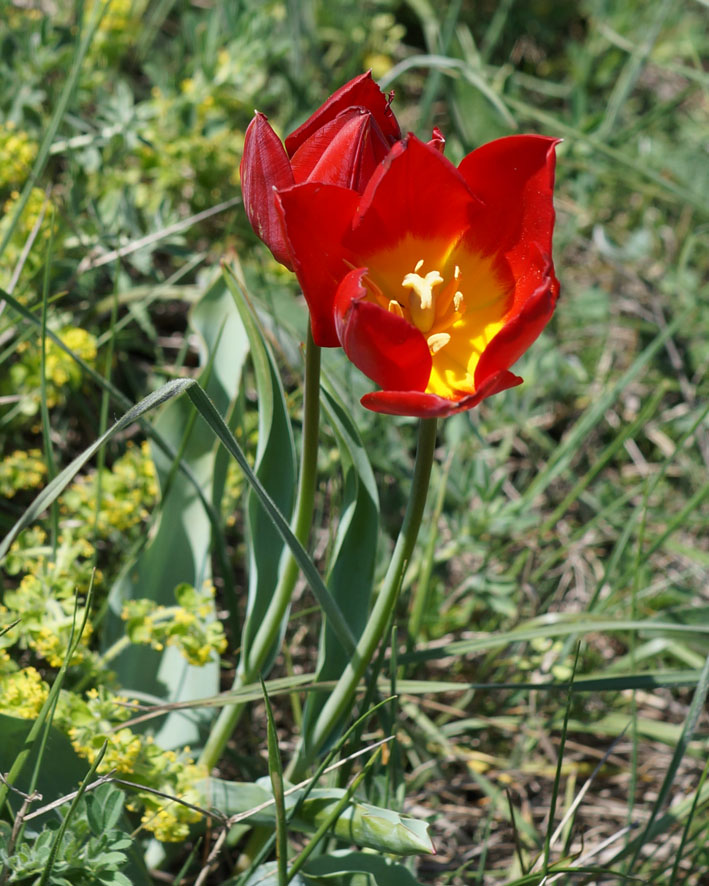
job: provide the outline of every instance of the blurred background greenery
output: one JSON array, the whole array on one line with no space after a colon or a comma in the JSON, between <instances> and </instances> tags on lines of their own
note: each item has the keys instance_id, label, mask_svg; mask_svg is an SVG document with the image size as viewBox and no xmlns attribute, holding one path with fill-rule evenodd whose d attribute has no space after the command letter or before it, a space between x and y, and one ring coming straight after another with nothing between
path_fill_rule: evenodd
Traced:
<instances>
[{"instance_id":1,"label":"blurred background greenery","mask_svg":"<svg viewBox=\"0 0 709 886\"><path fill-rule=\"evenodd\" d=\"M402 128L426 137L435 124L447 135L446 153L454 162L489 139L519 131L564 137L559 149L555 261L563 292L550 328L516 367L526 383L442 424L428 524L406 581L399 620L404 676L421 684L400 702L395 764L372 777L367 796L430 816L439 854L418 864L420 883L497 883L524 877L545 842L551 803L558 821L613 740L630 727L555 844L559 859L575 859L637 818L647 852L630 864L624 835L591 862L641 876L643 882L701 884L708 873L706 791L695 793L709 743L706 715L692 721L708 650L709 482L708 382L709 346L709 37L706 0L451 1L434 5L426 0L113 0L97 21L98 1L2 0L0 19L0 284L10 299L0 298L0 526L7 532L42 485L98 436L110 417L124 412L65 350L79 356L133 403L171 377L193 374L209 360L190 316L223 261L238 259L281 363L288 402L297 414L306 315L295 281L254 237L240 205L238 170L245 128L257 107L284 136L346 80L369 68L393 100ZM35 620L6 670L31 664L48 680L60 659L40 627L46 600L60 596L64 633L73 592L86 590L91 565L101 568L104 593L135 560L146 522L160 510L148 448L128 446L130 433L109 443L96 470L79 479L35 536L24 535L3 569L7 592L45 570L44 589L29 588ZM413 422L369 414L357 404L368 383L334 351L324 364L351 406L379 483L383 526L380 566L400 521L412 463ZM243 572L242 480L230 468L222 510L224 542L238 583ZM287 635L288 668L311 668L318 629L301 602ZM337 442L324 430L319 506L324 522L341 497ZM231 766L255 776L263 772L258 717ZM249 375L240 396L240 431L253 451L256 407ZM50 576L41 532L56 535L60 526L67 554ZM546 684L570 679L579 639L575 679L592 681L570 699ZM485 685L461 694L420 688L433 678ZM38 325L44 294L49 301L45 324L65 345L50 342L42 360ZM313 545L324 561L331 537L325 531ZM295 714L284 705L280 726L288 736ZM225 576L216 567L214 582L223 609ZM673 818L666 808L670 797L686 806Z\"/></svg>"}]
</instances>

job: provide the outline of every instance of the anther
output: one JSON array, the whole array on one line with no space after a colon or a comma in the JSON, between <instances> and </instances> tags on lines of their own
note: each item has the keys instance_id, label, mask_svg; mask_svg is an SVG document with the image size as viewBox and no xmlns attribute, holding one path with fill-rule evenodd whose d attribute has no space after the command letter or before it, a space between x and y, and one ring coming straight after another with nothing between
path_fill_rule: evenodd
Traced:
<instances>
[{"instance_id":1,"label":"anther","mask_svg":"<svg viewBox=\"0 0 709 886\"><path fill-rule=\"evenodd\" d=\"M403 309L401 305L396 299L390 299L388 306L388 311L402 318L404 317Z\"/></svg>"},{"instance_id":2,"label":"anther","mask_svg":"<svg viewBox=\"0 0 709 886\"><path fill-rule=\"evenodd\" d=\"M450 334L446 333L435 333L427 338L427 344L432 355L434 355L449 343L451 338Z\"/></svg>"}]
</instances>

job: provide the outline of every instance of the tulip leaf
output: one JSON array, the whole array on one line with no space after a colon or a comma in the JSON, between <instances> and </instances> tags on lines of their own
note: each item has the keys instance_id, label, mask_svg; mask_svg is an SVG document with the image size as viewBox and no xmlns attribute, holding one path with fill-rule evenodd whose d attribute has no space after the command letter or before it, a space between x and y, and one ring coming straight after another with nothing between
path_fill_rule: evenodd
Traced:
<instances>
[{"instance_id":1,"label":"tulip leaf","mask_svg":"<svg viewBox=\"0 0 709 886\"><path fill-rule=\"evenodd\" d=\"M306 864L304 871L306 875L325 880L336 879L338 886L401 886L420 886L419 882L406 867L382 855L346 850L334 850L326 855L313 859Z\"/></svg>"},{"instance_id":2,"label":"tulip leaf","mask_svg":"<svg viewBox=\"0 0 709 886\"><path fill-rule=\"evenodd\" d=\"M156 531L134 562L125 569L108 596L112 615L108 622L104 643L109 644L124 630L119 615L126 600L147 597L162 605L175 605L174 589L184 582L199 588L211 580L212 525L193 484L182 474L176 471L176 462L153 450L162 498ZM236 398L248 349L248 340L230 294L220 275L190 312L190 325L199 335L203 344L201 384L221 413L227 414ZM111 663L123 686L172 702L202 697L218 691L219 666L215 656L203 666L190 665L178 649L169 646L160 652L149 647L132 645ZM223 485L212 484L218 443L208 425L196 419L196 413L188 399L180 398L163 407L154 426L191 469L204 495L218 509ZM171 713L162 725L156 739L164 748L187 744L200 746L200 734L214 713L196 709Z\"/></svg>"},{"instance_id":3,"label":"tulip leaf","mask_svg":"<svg viewBox=\"0 0 709 886\"><path fill-rule=\"evenodd\" d=\"M368 456L357 429L346 408L337 396L327 389L323 389L321 399L323 411L338 441L343 474L343 495L340 509L341 517L336 536L327 582L331 594L339 606L355 638L359 638L367 622L376 557L377 540L379 528L379 502L375 480ZM336 680L342 673L350 658L336 634L324 618L319 651L316 680ZM313 693L308 696L303 715L302 734L307 745L321 709L327 697L326 693Z\"/></svg>"},{"instance_id":4,"label":"tulip leaf","mask_svg":"<svg viewBox=\"0 0 709 886\"><path fill-rule=\"evenodd\" d=\"M253 471L282 514L290 515L293 507L296 477L295 445L280 375L274 357L251 307L230 274L225 273L224 277L229 288L249 339L258 398L258 441ZM248 587L247 609L241 638L241 668L248 662L252 643L267 613L279 577L284 541L254 491L250 488L247 501ZM280 636L258 669L260 673L267 673L278 651L287 620L286 612L280 627Z\"/></svg>"},{"instance_id":5,"label":"tulip leaf","mask_svg":"<svg viewBox=\"0 0 709 886\"><path fill-rule=\"evenodd\" d=\"M50 765L42 765L39 769L38 779L35 788L42 796L43 802L49 803L74 790L85 774L88 767L87 763L79 758L67 737L54 727L49 727L47 741L44 751L46 761L50 761ZM27 740L33 721L0 714L0 772L9 773L16 759L26 746ZM23 771L13 785L18 789L26 792L30 787L31 775L37 762L40 742L35 742ZM11 792L9 796L14 807L19 799L18 795Z\"/></svg>"},{"instance_id":6,"label":"tulip leaf","mask_svg":"<svg viewBox=\"0 0 709 886\"><path fill-rule=\"evenodd\" d=\"M268 862L257 867L242 886L279 886L279 879L278 866L276 862ZM300 875L296 874L294 878L290 881L295 886L306 886L306 881ZM228 881L224 886L228 886L232 881Z\"/></svg>"},{"instance_id":7,"label":"tulip leaf","mask_svg":"<svg viewBox=\"0 0 709 886\"><path fill-rule=\"evenodd\" d=\"M433 854L435 850L428 833L428 823L390 810L353 800L333 824L330 834L347 843L397 855ZM268 777L255 783L242 783L210 778L198 786L205 795L205 803L227 816L243 815L249 824L272 828L276 825L273 797ZM312 789L288 823L289 830L313 834L346 793L344 789L332 788ZM290 815L304 792L300 790L285 794L286 816Z\"/></svg>"}]
</instances>

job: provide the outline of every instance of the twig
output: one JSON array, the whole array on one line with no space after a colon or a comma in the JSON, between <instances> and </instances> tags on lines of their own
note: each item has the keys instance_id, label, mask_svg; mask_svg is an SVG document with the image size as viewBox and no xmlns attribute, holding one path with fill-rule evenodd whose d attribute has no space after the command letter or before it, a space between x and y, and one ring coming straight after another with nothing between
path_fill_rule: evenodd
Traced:
<instances>
[{"instance_id":1,"label":"twig","mask_svg":"<svg viewBox=\"0 0 709 886\"><path fill-rule=\"evenodd\" d=\"M42 795L35 791L28 795L11 785L8 785L13 792L23 797L23 802L15 818L8 845L6 848L8 859L12 854L23 824L30 817L25 814L27 810L34 801L42 799ZM11 872L9 864L6 864L0 873L0 886L6 883ZM0 778L7 784L4 776L0 773Z\"/></svg>"},{"instance_id":2,"label":"twig","mask_svg":"<svg viewBox=\"0 0 709 886\"><path fill-rule=\"evenodd\" d=\"M563 832L564 827L573 815L588 791L594 779L613 751L616 746L626 733L629 724L626 724L621 733L615 738L602 757L587 780L578 793L556 829L552 835L549 844L549 848L551 849ZM533 874L542 862L543 857L541 854L529 872Z\"/></svg>"}]
</instances>

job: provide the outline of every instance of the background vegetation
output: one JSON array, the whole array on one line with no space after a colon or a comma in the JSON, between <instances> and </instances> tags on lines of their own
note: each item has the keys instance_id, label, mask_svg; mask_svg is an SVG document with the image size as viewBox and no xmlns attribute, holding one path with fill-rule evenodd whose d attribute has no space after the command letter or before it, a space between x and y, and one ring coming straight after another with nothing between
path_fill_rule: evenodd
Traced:
<instances>
[{"instance_id":1,"label":"background vegetation","mask_svg":"<svg viewBox=\"0 0 709 886\"><path fill-rule=\"evenodd\" d=\"M573 882L705 883L709 872L706 696L709 653L709 442L707 366L709 362L709 142L706 1L581 0L570 2L379 0L113 0L109 3L3 0L0 29L0 523L8 543L0 575L0 773L26 763L5 794L0 825L0 883L241 882L263 875L274 815L229 828L199 811L210 805L226 816L252 809L268 792L267 717L259 686L219 766L223 794L205 797L200 751L218 708L202 705L135 725L129 699L149 705L176 698L204 698L230 686L237 663L251 561L244 477L184 396L128 420L94 455L86 450L130 407L171 379L199 378L249 456L257 459L265 420L248 344L219 265L224 261L242 275L275 358L298 436L306 314L294 280L256 240L240 207L238 170L244 130L257 106L283 134L293 129L336 87L367 68L394 97L402 127L424 136L437 124L453 161L492 138L520 130L565 137L559 150L555 258L563 295L551 326L517 367L526 383L442 424L427 517L386 649L361 711L394 693L342 750L343 754L392 734L397 740L369 761L357 795L391 813L376 839L320 840L300 882L467 884ZM367 382L335 352L327 352L324 372L352 416L377 481L380 526L374 568L384 571L409 490L415 423L368 413L357 404ZM305 585L296 594L281 652L268 676L275 728L284 758L297 740L306 684L316 665L320 613ZM351 461L331 423L322 428L316 526L309 548L323 573L332 555ZM397 861L399 812L427 823L438 854ZM135 787L107 782L50 810L39 810L109 771ZM31 502L56 477L61 497ZM60 472L85 451L87 462L74 478ZM292 853L312 841L293 831ZM205 510L184 465L212 505ZM380 852L351 852L353 842Z\"/></svg>"}]
</instances>

